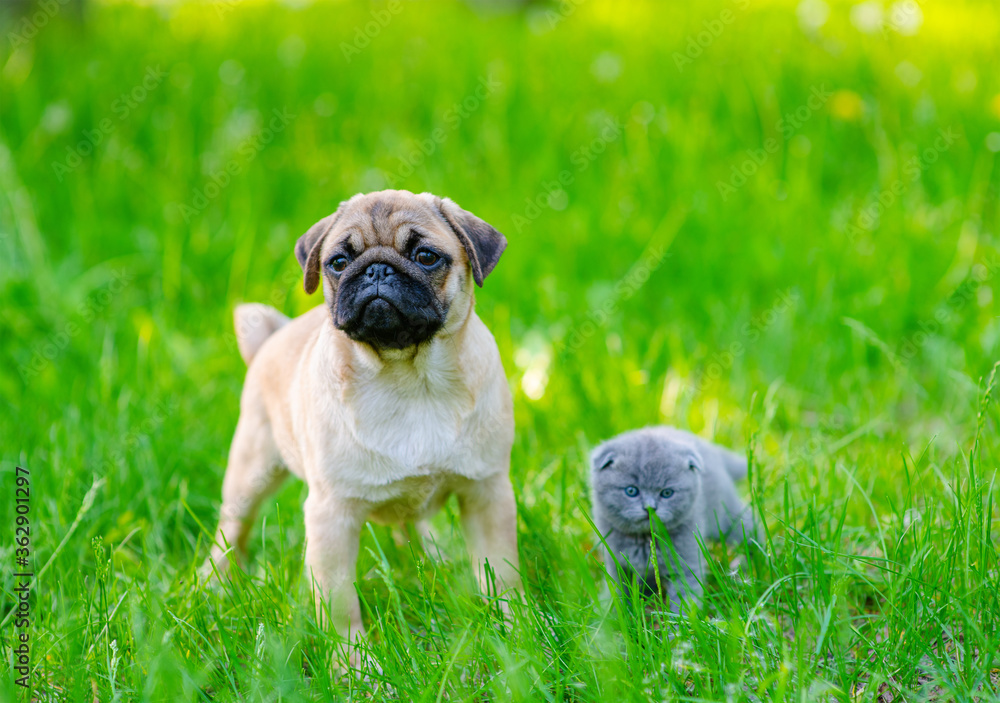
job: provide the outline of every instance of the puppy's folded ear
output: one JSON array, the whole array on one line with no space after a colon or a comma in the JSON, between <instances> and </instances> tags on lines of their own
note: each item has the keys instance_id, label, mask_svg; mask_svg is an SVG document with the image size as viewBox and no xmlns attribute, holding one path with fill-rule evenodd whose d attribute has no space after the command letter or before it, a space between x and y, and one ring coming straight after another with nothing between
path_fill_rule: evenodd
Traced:
<instances>
[{"instance_id":1,"label":"puppy's folded ear","mask_svg":"<svg viewBox=\"0 0 1000 703\"><path fill-rule=\"evenodd\" d=\"M464 210L448 198L437 199L437 206L442 216L452 229L463 245L469 258L475 282L481 288L485 278L495 267L507 244L505 236L496 229L478 217Z\"/></svg>"},{"instance_id":2,"label":"puppy's folded ear","mask_svg":"<svg viewBox=\"0 0 1000 703\"><path fill-rule=\"evenodd\" d=\"M311 227L306 233L299 238L295 246L295 254L304 274L304 289L309 294L313 293L319 285L321 265L320 256L323 242L331 230L339 214L339 210L322 219Z\"/></svg>"}]
</instances>

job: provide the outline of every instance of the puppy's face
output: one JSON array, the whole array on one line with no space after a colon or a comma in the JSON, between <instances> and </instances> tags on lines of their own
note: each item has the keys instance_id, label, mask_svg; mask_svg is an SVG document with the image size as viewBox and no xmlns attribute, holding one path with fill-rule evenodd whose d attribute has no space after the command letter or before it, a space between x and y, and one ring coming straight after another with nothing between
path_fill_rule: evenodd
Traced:
<instances>
[{"instance_id":1,"label":"puppy's face","mask_svg":"<svg viewBox=\"0 0 1000 703\"><path fill-rule=\"evenodd\" d=\"M446 325L453 307L466 307L471 301L471 279L480 285L499 259L507 242L501 233L448 200L425 193L417 195L404 191L385 191L358 195L341 204L336 212L313 226L296 244L296 255L304 270L306 292L313 292L321 281L334 324L352 339L378 349L404 349L427 341Z\"/></svg>"}]
</instances>

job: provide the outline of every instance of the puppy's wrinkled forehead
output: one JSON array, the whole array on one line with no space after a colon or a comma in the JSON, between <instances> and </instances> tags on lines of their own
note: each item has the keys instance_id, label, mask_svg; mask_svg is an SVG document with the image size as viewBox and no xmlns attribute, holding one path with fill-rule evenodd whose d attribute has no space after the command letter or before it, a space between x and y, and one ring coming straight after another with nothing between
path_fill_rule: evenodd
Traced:
<instances>
[{"instance_id":1,"label":"puppy's wrinkled forehead","mask_svg":"<svg viewBox=\"0 0 1000 703\"><path fill-rule=\"evenodd\" d=\"M449 227L430 199L402 191L384 191L376 193L355 196L344 205L335 227L332 243L342 243L349 242L357 252L380 245L403 251L414 237L434 238L439 244L455 238Z\"/></svg>"},{"instance_id":2,"label":"puppy's wrinkled forehead","mask_svg":"<svg viewBox=\"0 0 1000 703\"><path fill-rule=\"evenodd\" d=\"M368 249L387 247L406 257L426 238L438 255L444 255L450 271L470 269L476 286L482 286L485 278L492 272L507 244L506 238L495 228L450 200L427 193L416 194L400 190L387 190L374 193L356 195L339 206L336 211L313 225L295 243L295 256L303 270L305 291L310 294L318 288L324 267L335 246L340 246L348 258L355 258Z\"/></svg>"}]
</instances>

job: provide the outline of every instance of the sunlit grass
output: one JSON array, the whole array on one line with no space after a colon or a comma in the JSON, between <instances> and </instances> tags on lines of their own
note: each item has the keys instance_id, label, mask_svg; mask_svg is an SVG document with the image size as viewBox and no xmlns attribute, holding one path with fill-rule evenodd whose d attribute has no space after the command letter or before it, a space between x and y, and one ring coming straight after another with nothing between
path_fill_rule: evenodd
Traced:
<instances>
[{"instance_id":1,"label":"sunlit grass","mask_svg":"<svg viewBox=\"0 0 1000 703\"><path fill-rule=\"evenodd\" d=\"M769 700L996 700L1000 666L996 395L987 403L987 380L1000 354L997 273L1000 16L991 2L919 4L923 19L912 37L885 25L865 34L849 3L828 3L825 23L811 29L802 3L714 1L683 6L587 1L479 16L461 2L409 4L356 47L379 4L88 4L82 24L67 6L22 46L0 41L0 391L0 473L8 486L16 464L32 469L34 568L52 563L35 588L33 642L37 700L88 700ZM352 193L398 180L401 187L447 195L506 232L511 245L476 302L500 347L515 400L517 436L513 454L525 596L506 622L474 590L453 505L436 519L447 561L427 556L404 531L375 528L363 540L358 583L379 671L335 683L331 663L337 644L317 626L302 570L304 486L291 482L264 510L252 540L249 570L222 588L195 577L213 523L244 370L230 329L233 304L261 300L295 315L318 303L304 294L292 247L298 235ZM744 488L767 525L766 539L748 556L711 544L705 610L677 619L609 594L590 521L587 454L596 441L656 421L673 423L753 454L752 479ZM677 56L726 10L734 17L678 67ZM958 136L912 177L912 164L949 128ZM122 102L157 67L168 74L133 104ZM4 615L9 611L11 542L4 539ZM756 164L733 193L720 189L749 159ZM485 79L500 86L456 112ZM5 665L0 688L11 701L19 694ZM275 111L293 117L267 134ZM818 108L808 108L817 89L831 93ZM13 522L5 487L0 520ZM230 161L238 172L219 186Z\"/></svg>"}]
</instances>

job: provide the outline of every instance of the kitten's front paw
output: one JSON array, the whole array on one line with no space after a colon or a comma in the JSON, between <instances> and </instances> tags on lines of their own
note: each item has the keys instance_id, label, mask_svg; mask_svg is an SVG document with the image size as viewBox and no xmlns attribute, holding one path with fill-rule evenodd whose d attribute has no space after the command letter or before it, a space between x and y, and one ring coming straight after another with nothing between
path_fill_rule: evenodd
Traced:
<instances>
[{"instance_id":1,"label":"kitten's front paw","mask_svg":"<svg viewBox=\"0 0 1000 703\"><path fill-rule=\"evenodd\" d=\"M729 563L728 567L730 577L739 578L746 572L747 564L747 559L745 555L737 553Z\"/></svg>"}]
</instances>

